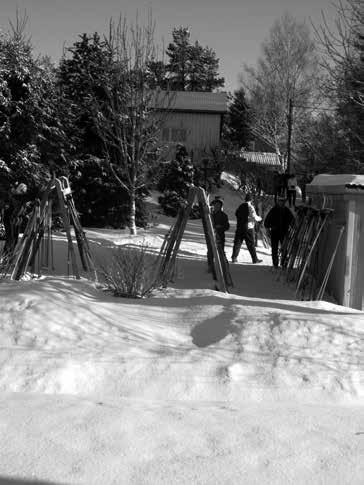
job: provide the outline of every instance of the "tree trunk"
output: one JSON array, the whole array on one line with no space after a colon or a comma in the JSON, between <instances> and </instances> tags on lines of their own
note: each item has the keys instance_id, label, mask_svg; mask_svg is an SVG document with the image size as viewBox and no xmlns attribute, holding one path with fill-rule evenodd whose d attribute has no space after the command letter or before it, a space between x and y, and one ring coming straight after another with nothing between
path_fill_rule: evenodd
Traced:
<instances>
[{"instance_id":1,"label":"tree trunk","mask_svg":"<svg viewBox=\"0 0 364 485\"><path fill-rule=\"evenodd\" d=\"M130 233L131 235L135 235L137 234L136 223L136 192L134 187L130 192L130 227L129 225Z\"/></svg>"}]
</instances>

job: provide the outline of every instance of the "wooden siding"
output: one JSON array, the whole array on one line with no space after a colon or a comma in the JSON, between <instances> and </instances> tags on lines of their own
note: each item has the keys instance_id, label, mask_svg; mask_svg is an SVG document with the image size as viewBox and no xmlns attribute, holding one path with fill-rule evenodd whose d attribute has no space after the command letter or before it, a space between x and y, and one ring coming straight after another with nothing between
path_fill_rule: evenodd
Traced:
<instances>
[{"instance_id":1,"label":"wooden siding","mask_svg":"<svg viewBox=\"0 0 364 485\"><path fill-rule=\"evenodd\" d=\"M181 130L181 134L185 129L186 139L179 141L184 144L189 152L193 150L195 154L205 152L208 154L212 148L214 148L220 144L220 131L221 115L214 113L201 113L179 112L169 113L166 118L161 135L164 139L163 142L166 143L166 131L169 130L170 135L173 130ZM178 141L167 140L168 141L172 148Z\"/></svg>"}]
</instances>

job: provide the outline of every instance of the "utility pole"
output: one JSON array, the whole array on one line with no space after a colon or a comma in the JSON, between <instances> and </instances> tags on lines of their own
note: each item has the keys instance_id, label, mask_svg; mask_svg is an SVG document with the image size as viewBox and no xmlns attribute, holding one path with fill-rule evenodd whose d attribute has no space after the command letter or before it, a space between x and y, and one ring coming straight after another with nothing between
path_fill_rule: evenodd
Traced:
<instances>
[{"instance_id":1,"label":"utility pole","mask_svg":"<svg viewBox=\"0 0 364 485\"><path fill-rule=\"evenodd\" d=\"M292 98L290 98L289 101L288 122L288 128L287 149L287 170L289 174L291 170L291 142L292 134L293 114L293 105Z\"/></svg>"}]
</instances>

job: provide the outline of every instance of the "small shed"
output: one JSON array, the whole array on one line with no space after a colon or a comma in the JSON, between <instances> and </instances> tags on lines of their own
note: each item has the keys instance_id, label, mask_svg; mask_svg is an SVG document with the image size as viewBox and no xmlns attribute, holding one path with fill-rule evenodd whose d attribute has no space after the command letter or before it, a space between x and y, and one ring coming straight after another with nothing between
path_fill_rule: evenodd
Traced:
<instances>
[{"instance_id":1,"label":"small shed","mask_svg":"<svg viewBox=\"0 0 364 485\"><path fill-rule=\"evenodd\" d=\"M319 253L323 255L319 262L319 271L323 272L327 266L337 241L340 227L344 226L345 230L341 238L328 282L327 288L339 304L360 310L364 309L364 175L354 175L350 174L336 175L320 174L315 177L310 184L306 185L306 193L314 206L319 207L329 207L334 209L333 218L331 222L326 240L321 243L325 245Z\"/></svg>"},{"instance_id":2,"label":"small shed","mask_svg":"<svg viewBox=\"0 0 364 485\"><path fill-rule=\"evenodd\" d=\"M217 93L205 92L179 91L167 93L164 91L160 91L157 96L156 107L157 111L164 111L166 115L163 121L163 127L161 131L161 141L167 146L174 151L177 143L182 143L186 148L189 153L193 152L194 161L199 161L203 158L211 156L211 150L216 149L220 145L222 128L223 117L227 112L227 92L221 92Z\"/></svg>"}]
</instances>

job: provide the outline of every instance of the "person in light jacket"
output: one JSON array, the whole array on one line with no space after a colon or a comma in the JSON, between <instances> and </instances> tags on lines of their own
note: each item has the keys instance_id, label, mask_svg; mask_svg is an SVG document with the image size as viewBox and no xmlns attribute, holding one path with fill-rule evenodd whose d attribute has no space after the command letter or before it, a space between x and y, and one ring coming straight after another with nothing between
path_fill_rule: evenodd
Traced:
<instances>
[{"instance_id":1,"label":"person in light jacket","mask_svg":"<svg viewBox=\"0 0 364 485\"><path fill-rule=\"evenodd\" d=\"M235 213L237 220L237 224L234 241L232 256L232 263L236 262L243 242L245 242L254 264L262 262L257 256L255 246L255 235L254 231L255 223L262 221L262 217L258 216L252 203L252 198L250 194L246 194L245 201L237 209Z\"/></svg>"},{"instance_id":2,"label":"person in light jacket","mask_svg":"<svg viewBox=\"0 0 364 485\"><path fill-rule=\"evenodd\" d=\"M288 176L287 181L287 195L289 207L291 207L295 208L296 198L297 179L294 173L293 173Z\"/></svg>"}]
</instances>

